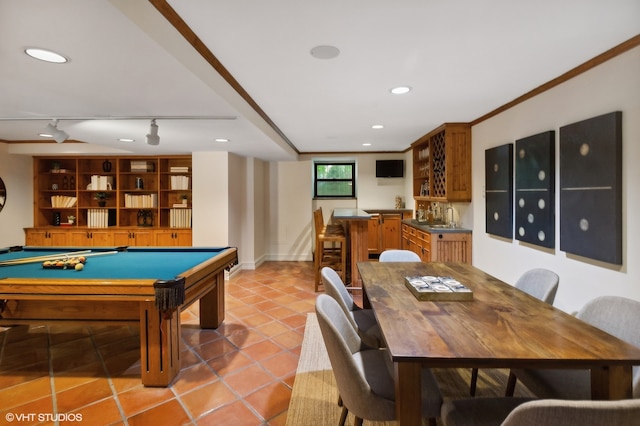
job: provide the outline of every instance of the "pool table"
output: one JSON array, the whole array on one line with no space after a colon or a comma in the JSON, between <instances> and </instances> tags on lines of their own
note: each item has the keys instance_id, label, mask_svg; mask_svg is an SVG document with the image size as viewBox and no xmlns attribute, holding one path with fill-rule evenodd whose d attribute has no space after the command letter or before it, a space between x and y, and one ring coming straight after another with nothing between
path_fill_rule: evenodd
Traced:
<instances>
[{"instance_id":1,"label":"pool table","mask_svg":"<svg viewBox=\"0 0 640 426\"><path fill-rule=\"evenodd\" d=\"M76 247L13 247L9 249L0 249L0 266L0 283L0 325L37 324L91 324L138 325L140 329L142 383L146 386L167 387L180 371L180 312L196 301L200 302L200 328L217 328L224 319L224 271L238 263L237 248L163 247L80 248ZM44 256L60 257L64 253L76 253L83 250L87 252L83 270L44 268L40 259L22 263L23 259Z\"/></svg>"}]
</instances>

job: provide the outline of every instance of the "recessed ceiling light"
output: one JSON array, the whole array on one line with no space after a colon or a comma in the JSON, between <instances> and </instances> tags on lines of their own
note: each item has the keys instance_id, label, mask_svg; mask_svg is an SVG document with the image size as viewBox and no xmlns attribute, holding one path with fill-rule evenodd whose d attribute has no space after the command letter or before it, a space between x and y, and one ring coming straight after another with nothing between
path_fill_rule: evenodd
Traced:
<instances>
[{"instance_id":1,"label":"recessed ceiling light","mask_svg":"<svg viewBox=\"0 0 640 426\"><path fill-rule=\"evenodd\" d=\"M384 125L378 124L373 125L371 126L373 130L374 129L380 129L384 128Z\"/></svg>"},{"instance_id":2,"label":"recessed ceiling light","mask_svg":"<svg viewBox=\"0 0 640 426\"><path fill-rule=\"evenodd\" d=\"M399 87L395 87L390 90L392 94L405 94L411 91L411 87L407 86L397 86Z\"/></svg>"},{"instance_id":3,"label":"recessed ceiling light","mask_svg":"<svg viewBox=\"0 0 640 426\"><path fill-rule=\"evenodd\" d=\"M52 63L65 63L69 61L69 59L62 55L58 53L49 50L37 48L25 48L25 53L29 56L33 58Z\"/></svg>"},{"instance_id":4,"label":"recessed ceiling light","mask_svg":"<svg viewBox=\"0 0 640 426\"><path fill-rule=\"evenodd\" d=\"M126 138L119 138L118 141L123 142L134 142L135 140L136 139Z\"/></svg>"},{"instance_id":5,"label":"recessed ceiling light","mask_svg":"<svg viewBox=\"0 0 640 426\"><path fill-rule=\"evenodd\" d=\"M48 138L52 138L53 136L52 134L44 133L39 133L39 136Z\"/></svg>"},{"instance_id":6,"label":"recessed ceiling light","mask_svg":"<svg viewBox=\"0 0 640 426\"><path fill-rule=\"evenodd\" d=\"M361 145L366 146L371 146L371 143L364 143Z\"/></svg>"},{"instance_id":7,"label":"recessed ceiling light","mask_svg":"<svg viewBox=\"0 0 640 426\"><path fill-rule=\"evenodd\" d=\"M217 142L224 143L229 142L229 139L223 138L216 138L215 141Z\"/></svg>"},{"instance_id":8,"label":"recessed ceiling light","mask_svg":"<svg viewBox=\"0 0 640 426\"><path fill-rule=\"evenodd\" d=\"M337 57L340 53L339 49L333 46L324 45L320 45L315 47L311 49L310 54L314 57L320 59L331 59Z\"/></svg>"}]
</instances>

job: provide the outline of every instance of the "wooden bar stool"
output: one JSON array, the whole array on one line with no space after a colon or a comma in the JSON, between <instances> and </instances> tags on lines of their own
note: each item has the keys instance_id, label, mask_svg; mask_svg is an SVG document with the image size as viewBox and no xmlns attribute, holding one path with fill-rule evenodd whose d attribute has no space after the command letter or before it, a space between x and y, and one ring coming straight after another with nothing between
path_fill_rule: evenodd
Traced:
<instances>
[{"instance_id":1,"label":"wooden bar stool","mask_svg":"<svg viewBox=\"0 0 640 426\"><path fill-rule=\"evenodd\" d=\"M325 225L323 216L322 209L318 208L314 213L315 243L314 261L315 275L314 287L317 292L321 283L321 269L326 266L330 267L336 271L344 281L346 277L347 241L346 234L342 225Z\"/></svg>"}]
</instances>

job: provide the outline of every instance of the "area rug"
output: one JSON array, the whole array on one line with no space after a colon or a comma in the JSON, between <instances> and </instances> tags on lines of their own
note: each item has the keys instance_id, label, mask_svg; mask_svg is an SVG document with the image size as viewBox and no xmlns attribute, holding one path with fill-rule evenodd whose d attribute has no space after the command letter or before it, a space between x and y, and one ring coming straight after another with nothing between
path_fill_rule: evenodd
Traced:
<instances>
[{"instance_id":1,"label":"area rug","mask_svg":"<svg viewBox=\"0 0 640 426\"><path fill-rule=\"evenodd\" d=\"M287 416L286 426L337 425L341 410L337 403L338 399L338 393L330 362L326 351L317 319L314 313L308 314L300 357ZM444 398L464 398L469 397L469 386L471 375L470 369L433 369L438 381ZM480 369L476 393L476 397L500 396L504 395L509 370L499 369ZM530 392L520 384L516 388L516 396L533 396ZM375 422L365 421L365 425L384 426L393 426L398 424L394 421L384 422ZM353 417L350 413L345 424L353 424Z\"/></svg>"}]
</instances>

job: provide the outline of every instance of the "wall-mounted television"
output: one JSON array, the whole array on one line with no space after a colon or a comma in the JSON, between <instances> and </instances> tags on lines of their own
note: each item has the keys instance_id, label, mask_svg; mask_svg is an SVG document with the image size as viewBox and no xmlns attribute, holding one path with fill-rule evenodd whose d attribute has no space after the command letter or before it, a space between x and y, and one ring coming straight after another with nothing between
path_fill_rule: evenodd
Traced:
<instances>
[{"instance_id":1,"label":"wall-mounted television","mask_svg":"<svg viewBox=\"0 0 640 426\"><path fill-rule=\"evenodd\" d=\"M404 177L404 160L376 160L376 178L385 178Z\"/></svg>"}]
</instances>

